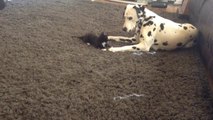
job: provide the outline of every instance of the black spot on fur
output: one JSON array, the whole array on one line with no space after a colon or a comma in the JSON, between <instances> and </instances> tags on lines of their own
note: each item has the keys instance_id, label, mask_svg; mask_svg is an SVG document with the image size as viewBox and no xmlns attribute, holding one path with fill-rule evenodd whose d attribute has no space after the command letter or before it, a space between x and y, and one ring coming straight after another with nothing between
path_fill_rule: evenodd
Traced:
<instances>
[{"instance_id":1,"label":"black spot on fur","mask_svg":"<svg viewBox=\"0 0 213 120\"><path fill-rule=\"evenodd\" d=\"M128 17L128 20L132 20L134 18L132 17Z\"/></svg>"},{"instance_id":2,"label":"black spot on fur","mask_svg":"<svg viewBox=\"0 0 213 120\"><path fill-rule=\"evenodd\" d=\"M120 41L129 42L127 43L132 43L132 41L128 39L120 39Z\"/></svg>"},{"instance_id":3,"label":"black spot on fur","mask_svg":"<svg viewBox=\"0 0 213 120\"><path fill-rule=\"evenodd\" d=\"M134 49L136 49L136 47L131 47Z\"/></svg>"},{"instance_id":4,"label":"black spot on fur","mask_svg":"<svg viewBox=\"0 0 213 120\"><path fill-rule=\"evenodd\" d=\"M185 29L183 30L187 30L187 27L186 26L182 27Z\"/></svg>"},{"instance_id":5,"label":"black spot on fur","mask_svg":"<svg viewBox=\"0 0 213 120\"><path fill-rule=\"evenodd\" d=\"M154 45L160 45L158 43L154 43Z\"/></svg>"},{"instance_id":6,"label":"black spot on fur","mask_svg":"<svg viewBox=\"0 0 213 120\"><path fill-rule=\"evenodd\" d=\"M168 41L161 43L165 46L169 45L168 44Z\"/></svg>"},{"instance_id":7,"label":"black spot on fur","mask_svg":"<svg viewBox=\"0 0 213 120\"><path fill-rule=\"evenodd\" d=\"M177 25L180 27L182 27L182 25Z\"/></svg>"},{"instance_id":8,"label":"black spot on fur","mask_svg":"<svg viewBox=\"0 0 213 120\"><path fill-rule=\"evenodd\" d=\"M141 34L140 37L143 38L145 37Z\"/></svg>"},{"instance_id":9,"label":"black spot on fur","mask_svg":"<svg viewBox=\"0 0 213 120\"><path fill-rule=\"evenodd\" d=\"M143 25L143 27L152 25L153 23L153 21L149 21Z\"/></svg>"},{"instance_id":10,"label":"black spot on fur","mask_svg":"<svg viewBox=\"0 0 213 120\"><path fill-rule=\"evenodd\" d=\"M137 24L140 26L142 26L142 22L141 21Z\"/></svg>"},{"instance_id":11,"label":"black spot on fur","mask_svg":"<svg viewBox=\"0 0 213 120\"><path fill-rule=\"evenodd\" d=\"M134 38L132 38L132 41L136 41L136 39Z\"/></svg>"},{"instance_id":12,"label":"black spot on fur","mask_svg":"<svg viewBox=\"0 0 213 120\"><path fill-rule=\"evenodd\" d=\"M177 43L178 48L179 47L183 45L183 43L179 42L181 43Z\"/></svg>"},{"instance_id":13,"label":"black spot on fur","mask_svg":"<svg viewBox=\"0 0 213 120\"><path fill-rule=\"evenodd\" d=\"M152 34L150 30L147 35L150 37L151 35L152 37Z\"/></svg>"},{"instance_id":14,"label":"black spot on fur","mask_svg":"<svg viewBox=\"0 0 213 120\"><path fill-rule=\"evenodd\" d=\"M145 18L146 17L143 13L141 16L141 17Z\"/></svg>"},{"instance_id":15,"label":"black spot on fur","mask_svg":"<svg viewBox=\"0 0 213 120\"><path fill-rule=\"evenodd\" d=\"M156 43L157 41L155 38L154 42Z\"/></svg>"},{"instance_id":16,"label":"black spot on fur","mask_svg":"<svg viewBox=\"0 0 213 120\"><path fill-rule=\"evenodd\" d=\"M149 17L144 19L144 21L148 21L156 16L149 16Z\"/></svg>"},{"instance_id":17,"label":"black spot on fur","mask_svg":"<svg viewBox=\"0 0 213 120\"><path fill-rule=\"evenodd\" d=\"M156 26L156 24L153 25Z\"/></svg>"},{"instance_id":18,"label":"black spot on fur","mask_svg":"<svg viewBox=\"0 0 213 120\"><path fill-rule=\"evenodd\" d=\"M160 26L160 27L163 32L164 28L165 23L161 23Z\"/></svg>"},{"instance_id":19,"label":"black spot on fur","mask_svg":"<svg viewBox=\"0 0 213 120\"><path fill-rule=\"evenodd\" d=\"M136 32L139 33L140 33L140 29Z\"/></svg>"},{"instance_id":20,"label":"black spot on fur","mask_svg":"<svg viewBox=\"0 0 213 120\"><path fill-rule=\"evenodd\" d=\"M155 28L152 30L155 31L157 29Z\"/></svg>"},{"instance_id":21,"label":"black spot on fur","mask_svg":"<svg viewBox=\"0 0 213 120\"><path fill-rule=\"evenodd\" d=\"M140 48L137 48L137 50L140 50Z\"/></svg>"}]
</instances>

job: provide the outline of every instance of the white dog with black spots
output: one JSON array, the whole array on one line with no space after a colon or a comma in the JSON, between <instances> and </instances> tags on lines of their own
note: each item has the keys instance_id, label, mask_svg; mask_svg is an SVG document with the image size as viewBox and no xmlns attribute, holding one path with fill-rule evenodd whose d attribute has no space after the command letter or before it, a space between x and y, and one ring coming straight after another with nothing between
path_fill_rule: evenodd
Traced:
<instances>
[{"instance_id":1,"label":"white dog with black spots","mask_svg":"<svg viewBox=\"0 0 213 120\"><path fill-rule=\"evenodd\" d=\"M155 50L173 50L179 48L187 48L191 47L195 44L195 40L198 34L198 31L196 27L191 24L187 23L181 24L162 17L141 5L127 5L124 12L124 17L125 21L123 26L123 30L127 32L129 32L135 30L135 34L134 37L111 36L107 36L109 40L121 41L125 42L134 43L133 45L129 45L120 47L111 47L107 50L114 52L135 51L149 51L151 48Z\"/></svg>"}]
</instances>

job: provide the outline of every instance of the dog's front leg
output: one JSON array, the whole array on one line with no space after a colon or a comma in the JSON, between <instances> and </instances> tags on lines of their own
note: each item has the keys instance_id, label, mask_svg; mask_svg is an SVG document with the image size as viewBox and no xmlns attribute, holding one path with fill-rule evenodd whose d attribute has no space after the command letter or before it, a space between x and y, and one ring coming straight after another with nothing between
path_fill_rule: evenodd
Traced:
<instances>
[{"instance_id":1,"label":"dog's front leg","mask_svg":"<svg viewBox=\"0 0 213 120\"><path fill-rule=\"evenodd\" d=\"M144 42L134 45L125 46L119 47L112 47L108 49L109 51L114 52L118 52L133 51L149 51L151 46L152 45L148 45Z\"/></svg>"},{"instance_id":2,"label":"dog's front leg","mask_svg":"<svg viewBox=\"0 0 213 120\"><path fill-rule=\"evenodd\" d=\"M122 42L133 43L137 43L136 36L132 37L116 36L108 36L109 41L110 40L113 40L118 42Z\"/></svg>"},{"instance_id":3,"label":"dog's front leg","mask_svg":"<svg viewBox=\"0 0 213 120\"><path fill-rule=\"evenodd\" d=\"M108 49L109 51L114 52L118 52L133 51L143 51L148 52L153 44L154 41L152 36L145 36L146 34L145 32L142 36L141 34L140 41L138 44L125 46L121 47L112 47ZM143 37L144 36L146 37Z\"/></svg>"}]
</instances>

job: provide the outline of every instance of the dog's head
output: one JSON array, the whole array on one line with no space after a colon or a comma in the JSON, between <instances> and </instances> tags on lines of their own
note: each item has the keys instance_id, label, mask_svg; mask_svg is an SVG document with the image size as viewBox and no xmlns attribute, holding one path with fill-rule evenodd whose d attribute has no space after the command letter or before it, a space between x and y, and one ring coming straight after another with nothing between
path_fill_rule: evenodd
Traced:
<instances>
[{"instance_id":1,"label":"dog's head","mask_svg":"<svg viewBox=\"0 0 213 120\"><path fill-rule=\"evenodd\" d=\"M133 30L137 25L137 23L139 19L139 17L142 17L145 13L145 7L140 5L130 5L130 4L126 6L123 16L124 16L124 21L125 19L124 23L123 28L124 31L129 32Z\"/></svg>"}]
</instances>

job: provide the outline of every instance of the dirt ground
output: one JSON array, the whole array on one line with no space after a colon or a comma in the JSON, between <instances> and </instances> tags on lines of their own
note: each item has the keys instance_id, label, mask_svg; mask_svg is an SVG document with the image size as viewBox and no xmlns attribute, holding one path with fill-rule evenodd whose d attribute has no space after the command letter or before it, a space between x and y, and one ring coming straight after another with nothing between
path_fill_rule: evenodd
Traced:
<instances>
[{"instance_id":1,"label":"dirt ground","mask_svg":"<svg viewBox=\"0 0 213 120\"><path fill-rule=\"evenodd\" d=\"M111 35L128 35L121 31L123 6L90 2L89 0L12 0L4 10L0 11L0 120L107 120L187 120L213 120L213 107L207 82L207 75L203 64L196 48L166 52L164 51L158 51L155 55L144 53L139 55L131 52L119 53L104 52L87 45L73 36L80 36L86 33L91 32L98 34L104 31ZM112 45L123 45L123 43L118 43L111 42ZM176 20L175 16L169 15L166 16ZM132 96L135 94L140 96Z\"/></svg>"}]
</instances>

